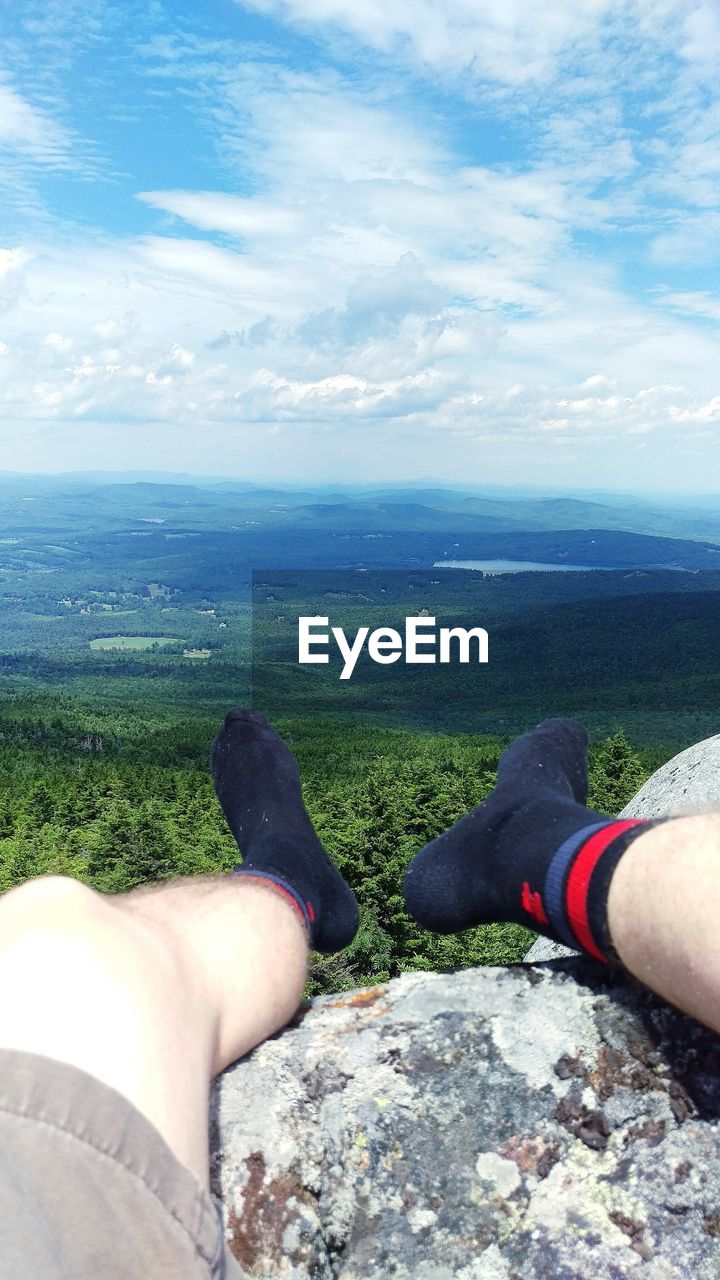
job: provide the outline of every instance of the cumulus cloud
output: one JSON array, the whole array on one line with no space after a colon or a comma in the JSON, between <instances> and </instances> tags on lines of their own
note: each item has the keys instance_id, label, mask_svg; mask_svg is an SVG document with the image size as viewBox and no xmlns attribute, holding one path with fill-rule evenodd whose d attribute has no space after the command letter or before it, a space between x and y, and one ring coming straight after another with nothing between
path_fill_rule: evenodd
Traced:
<instances>
[{"instance_id":1,"label":"cumulus cloud","mask_svg":"<svg viewBox=\"0 0 720 1280\"><path fill-rule=\"evenodd\" d=\"M214 253L192 254L189 279L187 243L164 241L162 254L148 258L145 240L120 252L110 244L85 257L84 311L75 306L78 272L65 258L32 262L31 290L46 300L40 315L26 309L22 333L9 352L4 391L22 417L106 419L117 413L119 421L278 422L310 429L316 424L352 429L367 418L453 435L490 429L536 433L559 429L571 434L610 426L613 431L688 420L712 401L711 376L705 397L691 389L700 369L710 368L713 334L700 337L672 314L653 330L652 316L624 303L617 293L597 287L589 299L575 280L546 317L506 316L504 324L466 301L462 306L432 282L418 259L404 255L388 271L362 274L347 286L344 305L331 312L332 342L318 342L321 312L311 312L292 325L267 316L236 331L244 340L213 341L219 314L232 309L251 317L255 300L243 296L244 255L220 250L225 293L220 293L218 261ZM670 352L684 380L670 385L657 378ZM192 294L194 306L178 311L178 298ZM227 283L237 271L237 293L228 298ZM606 368L596 368L604 334ZM312 297L311 281L305 280L305 295Z\"/></svg>"},{"instance_id":2,"label":"cumulus cloud","mask_svg":"<svg viewBox=\"0 0 720 1280\"><path fill-rule=\"evenodd\" d=\"M669 410L671 418L682 422L687 421L705 423L715 422L720 423L720 395L712 397L707 403L684 408L677 405L672 405Z\"/></svg>"},{"instance_id":3,"label":"cumulus cloud","mask_svg":"<svg viewBox=\"0 0 720 1280\"><path fill-rule=\"evenodd\" d=\"M448 300L446 291L429 279L415 255L409 252L402 255L393 267L382 272L362 275L350 285L343 309L331 308L310 314L297 330L298 336L309 345L351 347L371 337L380 338L396 333L401 322L408 316L436 314Z\"/></svg>"},{"instance_id":4,"label":"cumulus cloud","mask_svg":"<svg viewBox=\"0 0 720 1280\"><path fill-rule=\"evenodd\" d=\"M448 382L438 370L426 370L399 380L387 379L381 383L373 383L352 374L337 374L316 381L290 380L268 369L260 369L253 377L242 401L242 411L262 421L288 420L313 424L328 418L357 421L369 418L405 419L418 413L436 410L447 396Z\"/></svg>"}]
</instances>

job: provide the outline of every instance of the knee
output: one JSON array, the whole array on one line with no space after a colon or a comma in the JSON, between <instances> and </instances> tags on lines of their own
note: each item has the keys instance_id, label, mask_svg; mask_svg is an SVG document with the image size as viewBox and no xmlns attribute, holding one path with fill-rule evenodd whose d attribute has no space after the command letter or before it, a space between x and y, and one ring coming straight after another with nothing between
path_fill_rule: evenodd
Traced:
<instances>
[{"instance_id":1,"label":"knee","mask_svg":"<svg viewBox=\"0 0 720 1280\"><path fill-rule=\"evenodd\" d=\"M10 932L24 928L31 930L62 930L65 925L76 929L81 918L91 919L103 912L103 899L97 892L72 877L59 875L45 875L25 882L6 892L0 899L0 940Z\"/></svg>"},{"instance_id":2,"label":"knee","mask_svg":"<svg viewBox=\"0 0 720 1280\"><path fill-rule=\"evenodd\" d=\"M11 984L15 997L26 999L32 1008L52 1011L56 1007L68 1011L112 1000L132 983L139 971L147 972L137 940L112 900L69 876L44 876L29 881L7 893L0 901L0 1028L7 1000L4 994Z\"/></svg>"}]
</instances>

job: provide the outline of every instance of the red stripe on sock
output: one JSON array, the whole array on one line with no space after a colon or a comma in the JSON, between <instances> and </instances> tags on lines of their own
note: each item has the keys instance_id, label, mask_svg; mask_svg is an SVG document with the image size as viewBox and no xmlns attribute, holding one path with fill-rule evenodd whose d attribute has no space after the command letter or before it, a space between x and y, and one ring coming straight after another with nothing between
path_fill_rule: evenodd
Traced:
<instances>
[{"instance_id":1,"label":"red stripe on sock","mask_svg":"<svg viewBox=\"0 0 720 1280\"><path fill-rule=\"evenodd\" d=\"M298 900L286 889L274 880L260 874L254 875L248 871L244 874L244 878L259 881L278 892L294 909L302 921L304 926L307 928L308 922L307 918Z\"/></svg>"},{"instance_id":2,"label":"red stripe on sock","mask_svg":"<svg viewBox=\"0 0 720 1280\"><path fill-rule=\"evenodd\" d=\"M566 911L571 929L584 949L604 963L609 963L597 946L590 931L587 909L587 897L591 877L599 859L614 839L630 828L642 824L643 819L630 819L612 823L598 831L583 845L571 867L566 888Z\"/></svg>"}]
</instances>

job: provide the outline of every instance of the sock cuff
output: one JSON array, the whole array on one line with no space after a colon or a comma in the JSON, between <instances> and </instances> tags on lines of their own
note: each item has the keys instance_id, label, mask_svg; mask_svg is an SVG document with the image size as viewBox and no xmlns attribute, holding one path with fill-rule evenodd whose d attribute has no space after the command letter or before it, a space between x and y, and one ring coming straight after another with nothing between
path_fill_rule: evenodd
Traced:
<instances>
[{"instance_id":1,"label":"sock cuff","mask_svg":"<svg viewBox=\"0 0 720 1280\"><path fill-rule=\"evenodd\" d=\"M559 847L553 856L546 872L543 897L550 922L564 944L575 951L578 946L578 941L569 924L565 900L565 892L569 871L580 848L593 834L601 830L608 824L605 820L591 823L572 833Z\"/></svg>"},{"instance_id":2,"label":"sock cuff","mask_svg":"<svg viewBox=\"0 0 720 1280\"><path fill-rule=\"evenodd\" d=\"M569 924L579 943L591 955L605 963L610 962L601 950L593 935L589 915L589 890L593 874L600 860L617 838L629 830L642 824L642 819L630 819L611 822L590 836L579 850L570 869L565 890L565 905Z\"/></svg>"},{"instance_id":3,"label":"sock cuff","mask_svg":"<svg viewBox=\"0 0 720 1280\"><path fill-rule=\"evenodd\" d=\"M544 887L544 898L551 924L565 945L575 950L579 948L604 964L621 963L612 943L607 922L607 900L611 878L623 853L634 838L659 820L629 819L605 819L588 825L571 834L558 849L549 864Z\"/></svg>"},{"instance_id":4,"label":"sock cuff","mask_svg":"<svg viewBox=\"0 0 720 1280\"><path fill-rule=\"evenodd\" d=\"M311 902L303 898L291 883L284 878L272 872L241 865L231 873L236 876L243 876L249 879L260 880L276 889L295 910L302 920L310 938L312 935L312 927L316 918Z\"/></svg>"},{"instance_id":5,"label":"sock cuff","mask_svg":"<svg viewBox=\"0 0 720 1280\"><path fill-rule=\"evenodd\" d=\"M637 819L614 824L604 854L597 862L587 894L587 916L590 932L607 963L622 964L613 944L609 927L607 906L611 881L617 866L628 847L635 839L651 828L667 821L666 817L654 819Z\"/></svg>"}]
</instances>

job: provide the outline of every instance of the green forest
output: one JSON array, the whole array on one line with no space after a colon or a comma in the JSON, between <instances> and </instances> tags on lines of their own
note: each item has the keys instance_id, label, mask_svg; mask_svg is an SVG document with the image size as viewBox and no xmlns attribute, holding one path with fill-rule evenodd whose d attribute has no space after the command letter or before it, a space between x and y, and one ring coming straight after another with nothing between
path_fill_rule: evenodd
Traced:
<instances>
[{"instance_id":1,"label":"green forest","mask_svg":"<svg viewBox=\"0 0 720 1280\"><path fill-rule=\"evenodd\" d=\"M218 723L201 716L190 720L125 708L96 716L67 698L57 702L27 695L5 696L0 724L0 889L4 890L31 877L50 873L74 876L100 890L116 893L158 878L229 871L240 860L216 800L208 768L209 747ZM309 990L313 993L375 983L409 969L445 970L456 966L519 962L534 939L533 932L510 924L487 925L453 937L435 937L414 924L404 912L400 889L406 867L414 852L488 795L505 738L471 735L451 736L327 722L280 720L275 723L300 760L307 807L323 842L354 889L361 904L362 926L350 950L338 957L314 957ZM633 749L620 731L593 748L591 802L603 811L616 813L664 758L663 752Z\"/></svg>"}]
</instances>

